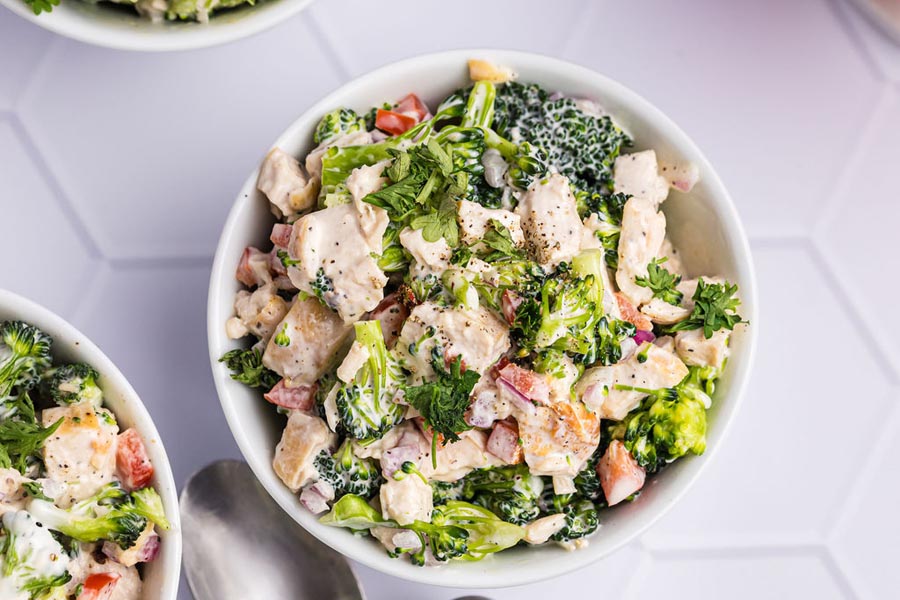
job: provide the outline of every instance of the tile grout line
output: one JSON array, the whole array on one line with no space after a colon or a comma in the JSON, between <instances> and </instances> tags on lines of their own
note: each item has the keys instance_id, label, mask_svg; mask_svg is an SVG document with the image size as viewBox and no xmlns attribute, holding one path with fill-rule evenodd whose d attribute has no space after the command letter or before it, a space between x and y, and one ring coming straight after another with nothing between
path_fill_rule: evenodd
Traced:
<instances>
[{"instance_id":1,"label":"tile grout line","mask_svg":"<svg viewBox=\"0 0 900 600\"><path fill-rule=\"evenodd\" d=\"M837 542L837 538L844 532L848 523L850 512L859 508L865 495L863 491L866 485L875 482L877 470L875 460L870 460L865 462L858 475L854 478L850 487L850 492L837 510L837 514L833 520L833 525L826 535L826 542L830 544ZM900 431L900 401L893 399L890 413L871 448L873 456L878 457L887 456L887 451L896 434ZM900 395L900 389L893 385L887 393L890 401L895 395Z\"/></svg>"},{"instance_id":2,"label":"tile grout line","mask_svg":"<svg viewBox=\"0 0 900 600\"><path fill-rule=\"evenodd\" d=\"M827 246L820 245L814 237L809 244L811 258L818 268L835 298L843 307L854 323L864 330L865 336L860 336L864 341L869 340L871 345L869 347L875 363L877 363L890 384L896 386L900 380L891 350L881 336L877 335L877 329L862 308L863 305L852 290L852 286L843 286L838 278L839 264L833 259Z\"/></svg>"},{"instance_id":3,"label":"tile grout line","mask_svg":"<svg viewBox=\"0 0 900 600\"><path fill-rule=\"evenodd\" d=\"M103 254L98 243L91 234L90 230L73 205L48 162L29 133L28 128L17 113L12 113L8 121L29 159L38 170L43 180L50 189L58 208L63 214L92 260L103 260Z\"/></svg>"},{"instance_id":4,"label":"tile grout line","mask_svg":"<svg viewBox=\"0 0 900 600\"><path fill-rule=\"evenodd\" d=\"M862 133L857 139L851 151L849 159L843 162L842 167L839 171L835 182L825 200L824 207L820 212L811 229L811 238L825 235L827 226L832 223L834 218L837 214L842 200L852 187L853 174L857 172L864 160L865 153L871 141L878 132L878 126L888 112L891 105L895 99L895 94L891 86L886 84L881 89L873 105L871 113L862 126Z\"/></svg>"},{"instance_id":5,"label":"tile grout line","mask_svg":"<svg viewBox=\"0 0 900 600\"><path fill-rule=\"evenodd\" d=\"M335 67L340 76L342 84L352 79L352 61L337 49L338 45L320 21L314 10L321 3L315 3L305 11L306 20L310 29L317 40L324 47L326 59Z\"/></svg>"},{"instance_id":6,"label":"tile grout line","mask_svg":"<svg viewBox=\"0 0 900 600\"><path fill-rule=\"evenodd\" d=\"M845 568L833 553L829 547L826 546L821 548L819 555L819 559L822 563L823 567L831 574L832 578L847 598L855 600L859 600L861 596L846 572Z\"/></svg>"},{"instance_id":7,"label":"tile grout line","mask_svg":"<svg viewBox=\"0 0 900 600\"><path fill-rule=\"evenodd\" d=\"M876 78L881 81L887 83L888 79L887 75L882 69L869 47L863 40L863 35L876 34L881 34L873 29L868 34L864 34L850 23L851 18L859 20L864 18L860 10L850 6L846 0L827 0L827 4L832 15L841 29L861 56L863 60ZM857 14L851 16L849 12L854 10ZM874 28L874 24L866 23L870 27Z\"/></svg>"}]
</instances>

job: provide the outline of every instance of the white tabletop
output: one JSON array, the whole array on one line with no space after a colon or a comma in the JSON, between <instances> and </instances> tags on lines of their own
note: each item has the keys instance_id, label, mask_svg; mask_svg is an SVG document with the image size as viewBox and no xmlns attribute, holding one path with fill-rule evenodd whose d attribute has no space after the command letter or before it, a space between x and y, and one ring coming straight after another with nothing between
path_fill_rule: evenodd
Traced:
<instances>
[{"instance_id":1,"label":"white tabletop","mask_svg":"<svg viewBox=\"0 0 900 600\"><path fill-rule=\"evenodd\" d=\"M592 591L590 598L884 598L899 590L900 481L895 459L900 451L900 321L897 317L900 209L895 183L900 155L900 52L841 0L640 2L509 0L408 1L320 0L310 10L266 33L221 48L150 56L100 49L56 37L0 9L0 254L0 284L55 308L94 339L124 371L156 418L180 484L191 472L217 458L240 457L217 402L206 357L205 308L209 271L218 233L239 186L279 132L314 101L350 78L403 56L459 47L507 47L543 52L587 65L632 87L675 119L707 153L731 190L749 231L760 277L762 340L751 391L729 440L694 489L643 538L609 559L564 578L523 588L489 592L494 599L526 600ZM455 591L411 584L359 568L369 599L455 598Z\"/></svg>"}]
</instances>

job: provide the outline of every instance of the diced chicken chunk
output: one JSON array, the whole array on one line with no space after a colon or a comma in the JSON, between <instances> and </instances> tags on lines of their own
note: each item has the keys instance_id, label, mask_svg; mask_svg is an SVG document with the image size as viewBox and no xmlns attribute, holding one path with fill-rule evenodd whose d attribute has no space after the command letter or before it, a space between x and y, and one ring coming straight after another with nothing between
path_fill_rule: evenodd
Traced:
<instances>
[{"instance_id":1,"label":"diced chicken chunk","mask_svg":"<svg viewBox=\"0 0 900 600\"><path fill-rule=\"evenodd\" d=\"M494 378L484 374L479 380L474 387L470 396L470 404L465 416L466 423L474 427L488 428L496 421L505 419L512 414L513 407L509 400L499 392Z\"/></svg>"},{"instance_id":2,"label":"diced chicken chunk","mask_svg":"<svg viewBox=\"0 0 900 600\"><path fill-rule=\"evenodd\" d=\"M586 406L603 418L621 420L632 410L637 407L647 394L635 391L614 389L617 384L648 389L656 389L672 387L678 384L688 373L688 369L678 357L665 349L648 342L641 345L639 349L626 359L610 366L595 367L587 370L577 384L575 390Z\"/></svg>"},{"instance_id":3,"label":"diced chicken chunk","mask_svg":"<svg viewBox=\"0 0 900 600\"><path fill-rule=\"evenodd\" d=\"M334 435L321 418L299 411L292 411L281 439L276 449L272 468L290 490L296 492L318 476L314 466L314 459L323 450L331 446L334 441Z\"/></svg>"},{"instance_id":4,"label":"diced chicken chunk","mask_svg":"<svg viewBox=\"0 0 900 600\"><path fill-rule=\"evenodd\" d=\"M475 202L463 200L458 202L458 218L460 239L465 245L470 246L476 245L488 231L491 225L491 220L495 220L502 224L509 232L512 240L518 247L524 245L525 239L522 229L520 215L507 210L486 208Z\"/></svg>"},{"instance_id":5,"label":"diced chicken chunk","mask_svg":"<svg viewBox=\"0 0 900 600\"><path fill-rule=\"evenodd\" d=\"M543 268L555 268L559 263L570 260L579 252L583 226L577 210L575 198L570 188L568 178L558 174L552 174L549 178L536 181L522 197L516 210L520 217L528 252Z\"/></svg>"},{"instance_id":6,"label":"diced chicken chunk","mask_svg":"<svg viewBox=\"0 0 900 600\"><path fill-rule=\"evenodd\" d=\"M717 330L708 340L705 336L702 328L678 332L675 337L675 345L678 356L689 366L710 367L721 368L728 355L728 343L731 331L725 329Z\"/></svg>"},{"instance_id":7,"label":"diced chicken chunk","mask_svg":"<svg viewBox=\"0 0 900 600\"><path fill-rule=\"evenodd\" d=\"M338 368L336 372L338 379L346 383L350 383L355 377L359 370L370 358L370 354L368 347L355 340L351 345L350 349Z\"/></svg>"},{"instance_id":8,"label":"diced chicken chunk","mask_svg":"<svg viewBox=\"0 0 900 600\"><path fill-rule=\"evenodd\" d=\"M690 191L700 178L699 169L696 164L689 162L675 161L677 162L662 163L660 166L660 174L672 188L685 193Z\"/></svg>"},{"instance_id":9,"label":"diced chicken chunk","mask_svg":"<svg viewBox=\"0 0 900 600\"><path fill-rule=\"evenodd\" d=\"M432 467L430 456L430 446L427 455L427 459L420 469L429 480L446 481L457 481L475 469L485 468L503 464L500 459L488 451L487 445L488 439L488 434L478 430L470 430L460 434L460 440L445 444L438 444L436 455L437 468Z\"/></svg>"},{"instance_id":10,"label":"diced chicken chunk","mask_svg":"<svg viewBox=\"0 0 900 600\"><path fill-rule=\"evenodd\" d=\"M257 188L266 195L272 205L273 213L278 217L289 217L309 209L315 205L319 189L319 180L314 177L307 178L302 171L297 160L279 148L274 148L268 154L261 166L257 182Z\"/></svg>"},{"instance_id":11,"label":"diced chicken chunk","mask_svg":"<svg viewBox=\"0 0 900 600\"><path fill-rule=\"evenodd\" d=\"M651 288L638 286L635 282L636 277L647 277L647 266L650 261L658 256L665 237L666 217L652 202L632 197L625 203L618 252L618 268L616 272L616 282L621 292L637 307L649 302L653 295Z\"/></svg>"},{"instance_id":12,"label":"diced chicken chunk","mask_svg":"<svg viewBox=\"0 0 900 600\"><path fill-rule=\"evenodd\" d=\"M115 475L118 426L110 412L101 408L96 409L88 402L75 405L45 409L42 414L43 426L49 426L62 418L61 426L45 441L42 451L47 477L66 484L68 489L57 499L60 506L67 507L94 494L104 485L112 481Z\"/></svg>"},{"instance_id":13,"label":"diced chicken chunk","mask_svg":"<svg viewBox=\"0 0 900 600\"><path fill-rule=\"evenodd\" d=\"M251 333L260 339L263 344L267 343L276 327L289 311L287 302L277 294L275 286L270 284L258 288L252 292L245 290L238 291L235 298L235 315L226 324L226 333L232 339L238 339Z\"/></svg>"},{"instance_id":14,"label":"diced chicken chunk","mask_svg":"<svg viewBox=\"0 0 900 600\"><path fill-rule=\"evenodd\" d=\"M7 512L20 510L24 508L25 493L22 484L28 480L20 474L18 470L10 468L0 468L0 517Z\"/></svg>"},{"instance_id":15,"label":"diced chicken chunk","mask_svg":"<svg viewBox=\"0 0 900 600\"><path fill-rule=\"evenodd\" d=\"M392 478L387 480L380 489L380 499L382 510L382 514L385 519L391 519L402 525L407 525L416 520L425 521L430 521L433 508L433 501L432 488L418 476L413 473L398 480Z\"/></svg>"},{"instance_id":16,"label":"diced chicken chunk","mask_svg":"<svg viewBox=\"0 0 900 600\"><path fill-rule=\"evenodd\" d=\"M370 194L380 190L389 181L381 174L391 161L382 161L372 165L364 165L353 170L346 180L346 186L354 201L358 202Z\"/></svg>"},{"instance_id":17,"label":"diced chicken chunk","mask_svg":"<svg viewBox=\"0 0 900 600\"><path fill-rule=\"evenodd\" d=\"M375 256L382 254L382 239L389 222L386 210L364 203L353 202L328 208L305 215L295 222L289 246L290 258L298 263L288 268L288 276L297 288L310 294L319 294L328 305L337 311L345 322L350 323L360 320L365 313L375 308L383 298L383 289L388 279L379 267Z\"/></svg>"},{"instance_id":18,"label":"diced chicken chunk","mask_svg":"<svg viewBox=\"0 0 900 600\"><path fill-rule=\"evenodd\" d=\"M622 155L616 158L614 166L614 192L627 194L637 199L645 200L656 208L667 198L669 187L668 181L659 174L659 168L655 151L650 150Z\"/></svg>"},{"instance_id":19,"label":"diced chicken chunk","mask_svg":"<svg viewBox=\"0 0 900 600\"><path fill-rule=\"evenodd\" d=\"M466 369L482 373L499 359L510 347L508 328L505 323L486 308L480 306L474 309L441 306L429 301L414 308L403 327L395 350L417 381L433 379L432 350L436 346L442 347L444 357L448 360L460 356Z\"/></svg>"},{"instance_id":20,"label":"diced chicken chunk","mask_svg":"<svg viewBox=\"0 0 900 600\"><path fill-rule=\"evenodd\" d=\"M277 328L278 334L285 334L278 340L275 335L270 339L263 356L263 364L294 384L314 384L335 360L353 327L344 323L337 315L314 298L301 299L297 298L294 302L290 310ZM278 342L284 342L287 337L287 345L282 346Z\"/></svg>"},{"instance_id":21,"label":"diced chicken chunk","mask_svg":"<svg viewBox=\"0 0 900 600\"><path fill-rule=\"evenodd\" d=\"M615 439L609 446L597 465L596 470L608 505L612 506L626 499L643 487L646 475L644 468L640 466L621 441Z\"/></svg>"},{"instance_id":22,"label":"diced chicken chunk","mask_svg":"<svg viewBox=\"0 0 900 600\"><path fill-rule=\"evenodd\" d=\"M523 539L528 543L533 545L537 545L545 543L555 534L565 526L566 516L563 512L546 516L529 523L525 528L525 535Z\"/></svg>"},{"instance_id":23,"label":"diced chicken chunk","mask_svg":"<svg viewBox=\"0 0 900 600\"><path fill-rule=\"evenodd\" d=\"M525 460L534 475L561 475L576 476L599 445L600 426L598 418L586 409L581 402L575 401L568 403L558 403L548 407L538 406L532 414L522 413L516 415L523 447Z\"/></svg>"},{"instance_id":24,"label":"diced chicken chunk","mask_svg":"<svg viewBox=\"0 0 900 600\"><path fill-rule=\"evenodd\" d=\"M665 238L661 246L659 253L660 258L665 258L665 269L674 274L684 277L686 273L679 252L668 238Z\"/></svg>"},{"instance_id":25,"label":"diced chicken chunk","mask_svg":"<svg viewBox=\"0 0 900 600\"><path fill-rule=\"evenodd\" d=\"M364 145L371 144L373 141L371 133L364 131L356 131L342 136L328 142L322 144L310 152L305 159L305 167L311 178L320 179L322 172L322 158L329 148L334 147L342 147Z\"/></svg>"},{"instance_id":26,"label":"diced chicken chunk","mask_svg":"<svg viewBox=\"0 0 900 600\"><path fill-rule=\"evenodd\" d=\"M518 76L513 70L507 67L494 64L485 60L475 59L470 59L468 62L469 73L471 81L489 81L495 83L502 83L514 80Z\"/></svg>"},{"instance_id":27,"label":"diced chicken chunk","mask_svg":"<svg viewBox=\"0 0 900 600\"><path fill-rule=\"evenodd\" d=\"M452 250L443 237L433 243L425 240L421 229L413 229L407 227L401 231L399 237L401 245L409 252L416 263L410 267L410 276L415 277L422 277L430 274L438 277L449 268Z\"/></svg>"}]
</instances>

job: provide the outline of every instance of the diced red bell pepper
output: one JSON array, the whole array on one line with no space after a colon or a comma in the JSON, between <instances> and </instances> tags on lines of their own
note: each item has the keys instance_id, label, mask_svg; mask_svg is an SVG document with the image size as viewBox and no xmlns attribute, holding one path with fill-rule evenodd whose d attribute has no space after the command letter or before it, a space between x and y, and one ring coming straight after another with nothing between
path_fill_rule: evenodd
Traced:
<instances>
[{"instance_id":1,"label":"diced red bell pepper","mask_svg":"<svg viewBox=\"0 0 900 600\"><path fill-rule=\"evenodd\" d=\"M132 490L141 489L149 485L154 473L154 468L148 456L144 442L140 434L134 428L129 428L118 435L116 458L117 471L125 488Z\"/></svg>"},{"instance_id":2,"label":"diced red bell pepper","mask_svg":"<svg viewBox=\"0 0 900 600\"><path fill-rule=\"evenodd\" d=\"M398 112L378 109L376 115L375 126L379 129L393 135L401 135L419 123L416 118Z\"/></svg>"},{"instance_id":3,"label":"diced red bell pepper","mask_svg":"<svg viewBox=\"0 0 900 600\"><path fill-rule=\"evenodd\" d=\"M118 581L121 576L115 573L107 572L103 573L95 573L88 576L85 580L77 600L109 600L112 596Z\"/></svg>"}]
</instances>

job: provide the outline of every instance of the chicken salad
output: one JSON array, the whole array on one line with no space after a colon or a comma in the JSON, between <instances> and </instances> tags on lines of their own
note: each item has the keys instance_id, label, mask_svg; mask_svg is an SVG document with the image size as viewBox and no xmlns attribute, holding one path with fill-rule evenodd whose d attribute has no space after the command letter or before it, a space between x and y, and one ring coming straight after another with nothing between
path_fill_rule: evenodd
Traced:
<instances>
[{"instance_id":1,"label":"chicken salad","mask_svg":"<svg viewBox=\"0 0 900 600\"><path fill-rule=\"evenodd\" d=\"M691 276L666 233L666 217L659 207L671 194L688 193L700 176L696 166L659 161L654 151L626 152L633 142L597 102L552 93L533 83L519 83L509 69L471 60L471 85L456 91L431 110L414 93L361 114L343 106L324 116L313 134L314 149L301 161L275 147L262 163L257 184L278 220L270 233L271 251L247 247L235 273L242 285L225 331L233 340L251 336L252 346L231 350L221 358L236 379L257 389L288 418L272 464L277 475L323 523L369 533L393 556L405 556L418 565L477 559L517 545L554 542L577 549L601 526L603 511L639 495L647 476L683 456L705 449L706 412L727 358L730 332L741 323L737 285L715 276Z\"/></svg>"}]
</instances>

